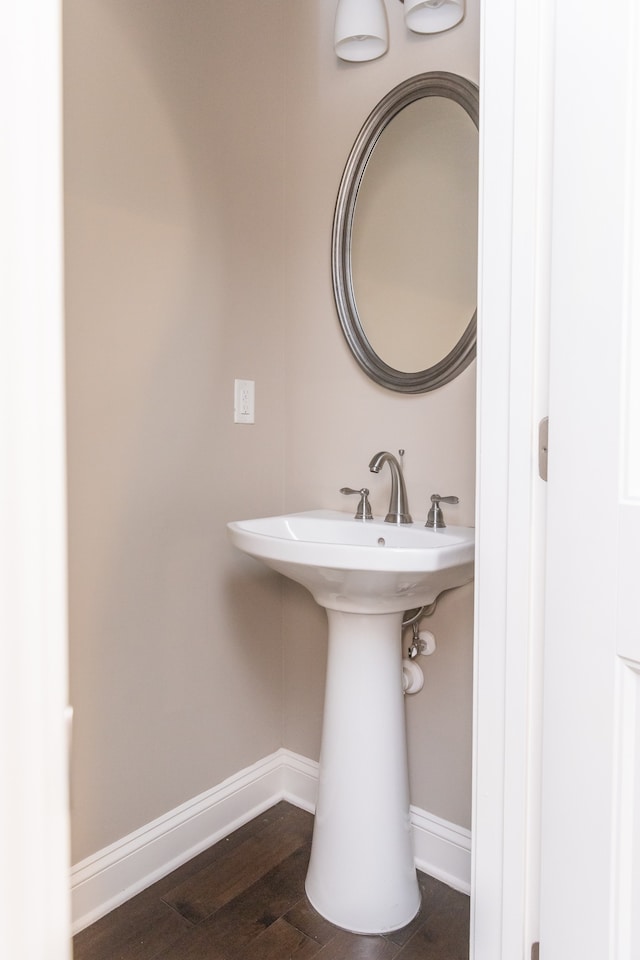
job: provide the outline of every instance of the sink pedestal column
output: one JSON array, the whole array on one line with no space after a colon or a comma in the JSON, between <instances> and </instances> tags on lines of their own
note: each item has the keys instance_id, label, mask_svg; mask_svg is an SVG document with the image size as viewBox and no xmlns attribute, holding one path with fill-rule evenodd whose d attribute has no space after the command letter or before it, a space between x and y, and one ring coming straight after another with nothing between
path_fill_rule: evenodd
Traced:
<instances>
[{"instance_id":1,"label":"sink pedestal column","mask_svg":"<svg viewBox=\"0 0 640 960\"><path fill-rule=\"evenodd\" d=\"M410 821L406 736L400 643L402 613L371 615L348 613L328 609L329 643L319 785L311 858L306 883L307 896L319 913L334 924L357 933L379 934L400 928L411 921L421 905L413 854Z\"/></svg>"}]
</instances>

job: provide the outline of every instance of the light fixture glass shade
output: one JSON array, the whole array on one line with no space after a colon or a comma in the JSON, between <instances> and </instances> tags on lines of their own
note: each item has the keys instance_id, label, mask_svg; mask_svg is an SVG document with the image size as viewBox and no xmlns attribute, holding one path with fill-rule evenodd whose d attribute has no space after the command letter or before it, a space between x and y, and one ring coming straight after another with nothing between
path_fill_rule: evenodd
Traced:
<instances>
[{"instance_id":1,"label":"light fixture glass shade","mask_svg":"<svg viewBox=\"0 0 640 960\"><path fill-rule=\"evenodd\" d=\"M335 50L338 57L348 61L366 61L375 59L383 55L388 50L388 30L386 12L383 0L339 0L336 12L334 36Z\"/></svg>"},{"instance_id":2,"label":"light fixture glass shade","mask_svg":"<svg viewBox=\"0 0 640 960\"><path fill-rule=\"evenodd\" d=\"M404 14L406 26L414 32L425 34L430 33L435 33L447 30L459 23L463 17L465 9L465 0L404 0L405 10Z\"/></svg>"}]
</instances>

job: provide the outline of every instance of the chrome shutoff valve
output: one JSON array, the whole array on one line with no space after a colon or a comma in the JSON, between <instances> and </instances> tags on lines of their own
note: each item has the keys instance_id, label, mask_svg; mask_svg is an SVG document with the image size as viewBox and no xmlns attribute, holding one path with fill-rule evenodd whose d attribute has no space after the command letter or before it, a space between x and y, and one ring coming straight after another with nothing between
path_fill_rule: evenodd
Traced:
<instances>
[{"instance_id":1,"label":"chrome shutoff valve","mask_svg":"<svg viewBox=\"0 0 640 960\"><path fill-rule=\"evenodd\" d=\"M417 621L412 624L412 642L408 649L407 653L408 659L413 660L419 655L419 627Z\"/></svg>"},{"instance_id":2,"label":"chrome shutoff valve","mask_svg":"<svg viewBox=\"0 0 640 960\"><path fill-rule=\"evenodd\" d=\"M407 653L408 659L413 660L419 655L428 656L434 653L436 649L436 640L434 634L428 630L420 630L417 623L414 623L412 641Z\"/></svg>"}]
</instances>

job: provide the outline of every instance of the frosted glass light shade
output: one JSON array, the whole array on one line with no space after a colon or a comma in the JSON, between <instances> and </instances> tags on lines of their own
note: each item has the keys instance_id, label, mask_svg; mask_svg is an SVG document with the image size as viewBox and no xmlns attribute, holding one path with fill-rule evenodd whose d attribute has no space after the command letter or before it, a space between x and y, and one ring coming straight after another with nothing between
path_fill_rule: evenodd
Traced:
<instances>
[{"instance_id":1,"label":"frosted glass light shade","mask_svg":"<svg viewBox=\"0 0 640 960\"><path fill-rule=\"evenodd\" d=\"M388 50L388 30L385 6L383 0L339 0L336 12L334 35L335 50L338 57L348 61L366 61L375 59L383 55Z\"/></svg>"},{"instance_id":2,"label":"frosted glass light shade","mask_svg":"<svg viewBox=\"0 0 640 960\"><path fill-rule=\"evenodd\" d=\"M423 34L440 32L449 29L459 23L463 17L465 8L465 0L404 0L405 8L405 25L414 32Z\"/></svg>"}]
</instances>

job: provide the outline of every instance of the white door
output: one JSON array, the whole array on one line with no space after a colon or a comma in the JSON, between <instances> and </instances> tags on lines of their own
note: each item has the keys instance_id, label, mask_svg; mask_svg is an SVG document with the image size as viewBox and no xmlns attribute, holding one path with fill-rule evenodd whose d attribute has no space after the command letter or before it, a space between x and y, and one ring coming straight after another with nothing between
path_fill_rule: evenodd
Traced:
<instances>
[{"instance_id":1,"label":"white door","mask_svg":"<svg viewBox=\"0 0 640 960\"><path fill-rule=\"evenodd\" d=\"M545 960L637 960L640 956L640 23L637 0L624 0L612 7L586 0L564 0L556 5L556 56L550 324L550 417L543 732L540 956Z\"/></svg>"}]
</instances>

